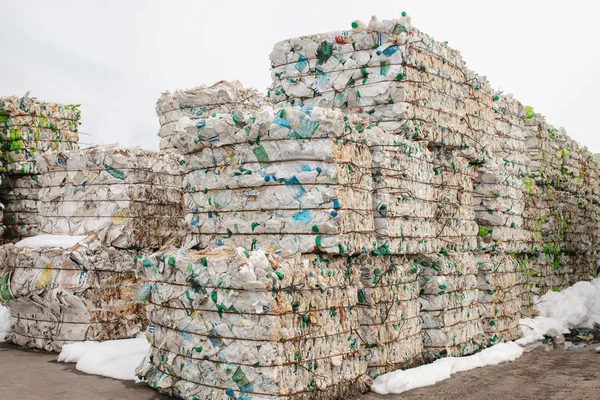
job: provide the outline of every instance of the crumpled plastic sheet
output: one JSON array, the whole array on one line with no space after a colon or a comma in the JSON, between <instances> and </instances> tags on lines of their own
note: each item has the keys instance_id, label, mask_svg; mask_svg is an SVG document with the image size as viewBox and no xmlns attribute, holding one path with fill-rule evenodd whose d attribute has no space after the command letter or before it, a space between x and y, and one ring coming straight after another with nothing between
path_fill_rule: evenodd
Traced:
<instances>
[{"instance_id":1,"label":"crumpled plastic sheet","mask_svg":"<svg viewBox=\"0 0 600 400\"><path fill-rule=\"evenodd\" d=\"M189 251L181 249L168 249L138 260L138 268L146 280L148 300L148 314L151 324L151 351L135 372L152 386L165 393L185 399L199 398L214 399L237 397L252 399L284 398L336 398L358 392L366 381L366 363L360 356L361 343L356 332L359 326L359 312L356 286L359 279L358 268L350 268L346 257L314 254L283 258L260 250L249 252L242 248L221 247L210 251Z\"/></svg>"},{"instance_id":2,"label":"crumpled plastic sheet","mask_svg":"<svg viewBox=\"0 0 600 400\"><path fill-rule=\"evenodd\" d=\"M445 356L462 356L478 351L485 343L484 333L477 302L478 296L476 271L477 267L473 253L464 253L446 252L437 254L421 255L414 255L415 261L420 264L421 272L419 278L421 313L423 324L423 337L424 359L430 360Z\"/></svg>"},{"instance_id":3,"label":"crumpled plastic sheet","mask_svg":"<svg viewBox=\"0 0 600 400\"><path fill-rule=\"evenodd\" d=\"M521 259L511 254L480 253L476 257L478 269L477 282L477 287L479 291L479 308L482 319L484 331L490 344L494 344L518 339L521 335L519 321L523 313L523 295L528 289L528 273ZM526 312L529 306L525 305Z\"/></svg>"},{"instance_id":4,"label":"crumpled plastic sheet","mask_svg":"<svg viewBox=\"0 0 600 400\"><path fill-rule=\"evenodd\" d=\"M266 98L255 90L244 88L239 81L221 81L209 86L201 86L183 91L179 90L173 93L164 92L157 102L156 109L161 127L159 133L161 150L175 149L186 154L189 145L193 146L197 124L203 124L205 119L212 115L229 114L234 110L252 114L257 113L263 107L269 104Z\"/></svg>"},{"instance_id":5,"label":"crumpled plastic sheet","mask_svg":"<svg viewBox=\"0 0 600 400\"><path fill-rule=\"evenodd\" d=\"M471 147L484 148L483 138L495 132L492 90L486 79L468 70L460 54L441 42L435 40L411 26L410 16L379 22L374 16L367 26L356 20L351 30L304 36L276 43L270 56L273 82L268 94L275 104L291 104L339 108L348 113L356 113L369 119L387 132L401 134L407 137L459 148ZM478 157L475 152L470 152L473 157Z\"/></svg>"},{"instance_id":6,"label":"crumpled plastic sheet","mask_svg":"<svg viewBox=\"0 0 600 400\"><path fill-rule=\"evenodd\" d=\"M39 231L39 215L37 207L39 192L41 186L38 175L5 175L0 186L0 199L5 206L3 214L3 223L6 227L3 238L4 242L16 242L23 238L37 235Z\"/></svg>"},{"instance_id":7,"label":"crumpled plastic sheet","mask_svg":"<svg viewBox=\"0 0 600 400\"><path fill-rule=\"evenodd\" d=\"M79 136L77 132L81 115L78 105L66 105L40 101L27 95L23 97L10 96L0 97L0 146L5 167L9 173L22 174L34 174L38 172L35 160L37 154L49 150L63 150L78 149Z\"/></svg>"},{"instance_id":8,"label":"crumpled plastic sheet","mask_svg":"<svg viewBox=\"0 0 600 400\"><path fill-rule=\"evenodd\" d=\"M134 270L135 252L103 246L96 237L90 236L68 249L55 248L35 249L26 247L16 248L12 243L0 247L0 302L8 307L12 316L12 330L6 339L21 346L43 349L49 351L59 351L64 344L89 340L108 340L134 337L146 324L144 305L136 297L139 285Z\"/></svg>"},{"instance_id":9,"label":"crumpled plastic sheet","mask_svg":"<svg viewBox=\"0 0 600 400\"><path fill-rule=\"evenodd\" d=\"M235 114L219 115L207 119L199 134L200 141L205 147L188 159L191 170L184 178L186 221L189 233L187 247L213 248L220 245L243 246L248 249L263 248L279 249L286 254L311 252L315 249L330 253L357 254L372 248L373 239L371 157L367 141L368 122L354 116L344 116L340 111L315 108L286 108L275 111L263 108L255 119L249 114L238 120Z\"/></svg>"},{"instance_id":10,"label":"crumpled plastic sheet","mask_svg":"<svg viewBox=\"0 0 600 400\"><path fill-rule=\"evenodd\" d=\"M38 165L42 173L38 178L43 188L39 192L38 204L40 231L49 234L85 235L95 233L107 245L123 248L159 248L170 240L181 243L184 235L182 197L182 157L176 154L161 154L139 149L130 149L109 145L74 151L46 152L38 157Z\"/></svg>"},{"instance_id":11,"label":"crumpled plastic sheet","mask_svg":"<svg viewBox=\"0 0 600 400\"><path fill-rule=\"evenodd\" d=\"M372 377L396 370L421 365L423 344L421 329L418 276L420 269L418 263L408 256L381 255L355 258L359 265L361 277L358 287L358 305L360 320L359 336L363 344L361 349L368 364L367 374Z\"/></svg>"}]
</instances>

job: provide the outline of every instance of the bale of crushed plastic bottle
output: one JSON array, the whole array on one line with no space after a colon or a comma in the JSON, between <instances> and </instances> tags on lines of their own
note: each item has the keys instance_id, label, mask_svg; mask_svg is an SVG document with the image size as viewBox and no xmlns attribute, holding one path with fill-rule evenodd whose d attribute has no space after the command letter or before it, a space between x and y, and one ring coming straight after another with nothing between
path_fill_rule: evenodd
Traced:
<instances>
[{"instance_id":1,"label":"bale of crushed plastic bottle","mask_svg":"<svg viewBox=\"0 0 600 400\"><path fill-rule=\"evenodd\" d=\"M346 257L313 254L284 258L259 250L250 252L242 248L221 247L210 251L164 250L138 261L139 272L146 280L148 303L148 315L152 328L150 352L135 372L159 391L185 399L241 397L251 399L272 398L331 399L359 393L366 381L366 364L359 355L361 343L357 333L359 323L356 286L358 279L358 269L348 269Z\"/></svg>"},{"instance_id":2,"label":"bale of crushed plastic bottle","mask_svg":"<svg viewBox=\"0 0 600 400\"><path fill-rule=\"evenodd\" d=\"M39 178L42 188L39 192L38 204L40 232L47 234L80 235L95 234L107 245L122 248L159 248L169 241L176 243L182 241L184 235L182 197L182 157L175 154L164 154L133 148L126 148L110 145L74 151L46 152L38 157L38 165L41 171Z\"/></svg>"},{"instance_id":3,"label":"bale of crushed plastic bottle","mask_svg":"<svg viewBox=\"0 0 600 400\"><path fill-rule=\"evenodd\" d=\"M104 246L95 236L83 237L41 235L25 239L19 243L0 246L0 302L9 309L12 317L12 330L6 339L18 345L59 352L64 344L92 340L102 340L132 338L143 329L146 323L144 304L137 300L138 280L134 272L136 252Z\"/></svg>"}]
</instances>

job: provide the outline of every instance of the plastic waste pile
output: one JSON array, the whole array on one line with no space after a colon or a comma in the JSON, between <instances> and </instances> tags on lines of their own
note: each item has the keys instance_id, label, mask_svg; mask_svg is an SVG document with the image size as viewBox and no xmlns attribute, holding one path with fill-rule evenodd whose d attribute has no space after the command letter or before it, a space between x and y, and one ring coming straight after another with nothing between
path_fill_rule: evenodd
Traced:
<instances>
[{"instance_id":1,"label":"plastic waste pile","mask_svg":"<svg viewBox=\"0 0 600 400\"><path fill-rule=\"evenodd\" d=\"M12 318L12 330L6 339L21 346L31 347L58 352L64 344L89 340L102 340L134 337L145 326L144 304L136 299L138 285L134 270L135 252L105 246L95 236L83 237L74 245L46 247L42 245L45 236L37 236L38 245L23 246L19 243L0 246L0 302L9 308Z\"/></svg>"},{"instance_id":2,"label":"plastic waste pile","mask_svg":"<svg viewBox=\"0 0 600 400\"><path fill-rule=\"evenodd\" d=\"M520 317L544 291L559 290L579 279L589 279L596 270L598 217L598 160L513 97L494 90L486 79L467 68L459 52L415 29L404 12L401 18L388 21L353 22L351 30L306 36L276 43L271 56L273 82L266 99L232 81L162 95L157 104L162 152L178 152L185 157L183 186L187 235L183 249L159 252L139 262L149 287L152 351L137 372L156 388L184 398L326 396L320 389L331 388L332 397L347 392L328 375L337 373L350 383L445 356L463 356L498 342L518 338ZM338 371L330 352L315 341L307 356L292 358L280 348L263 355L266 327L277 327L267 336L285 343L297 337L281 327L285 309L301 337L312 322L337 335L349 325L356 341L350 370ZM319 312L302 314L306 300L312 310L313 288L299 299L295 285L286 285L289 265L308 265L308 269L289 269L307 279L327 275L329 283L343 270L345 283L327 287L329 297L343 305L323 321ZM314 378L315 362L303 369L297 366L317 351L324 351L322 376ZM231 365L224 369L215 368L217 354ZM258 328L252 331L244 328L251 319ZM267 300L253 292L272 291ZM249 286L247 279L265 282ZM290 392L290 387L303 388L302 392ZM271 362L281 355L286 361Z\"/></svg>"},{"instance_id":3,"label":"plastic waste pile","mask_svg":"<svg viewBox=\"0 0 600 400\"><path fill-rule=\"evenodd\" d=\"M521 290L514 295L522 302L521 309L508 304L505 310L498 296L485 301L495 304L496 314L508 316L504 322L514 324L501 332L516 332L521 310L529 308L534 295L550 288L545 281L564 281L554 289L566 287L574 275L591 277L598 257L594 233L598 230L597 187L598 162L588 151L548 124L530 107L525 107L511 96L495 91L486 79L467 68L460 53L414 28L405 13L401 18L379 22L374 16L367 25L355 20L350 30L304 36L276 43L270 56L273 82L267 95L277 106L317 106L360 115L392 137L372 146L374 158L374 203L377 246L382 252L435 253L443 249L464 252L473 251L472 240L476 240L478 251L482 266L499 260L506 269L496 269L491 276L485 268L477 274L491 286L510 291ZM472 187L463 189L462 198L473 197L471 206L462 207L460 196L448 202L449 213L442 212L443 196L425 187L424 182L450 185L462 164L472 176ZM540 267L526 273L523 265L530 259L537 263L540 254L586 253L578 272L566 266L552 272ZM441 232L453 235L449 241L455 248L447 248L428 237L441 215L448 216L449 225ZM484 324L488 341L509 338L510 334L499 334L499 328ZM414 214L396 214L393 209L417 199L418 205L400 210ZM432 198L436 206L429 208L424 203ZM474 239L470 237L474 221L477 225ZM390 165L399 166L392 175ZM414 182L416 174L424 181ZM392 192L399 195L391 201Z\"/></svg>"},{"instance_id":4,"label":"plastic waste pile","mask_svg":"<svg viewBox=\"0 0 600 400\"><path fill-rule=\"evenodd\" d=\"M565 133L564 129L557 129L545 121L544 117L534 112L531 107L525 107L525 124L528 137L526 149L531 160L529 171L531 186L536 185L540 196L535 199L530 215L538 214L538 225L540 241L539 251L528 255L530 287L534 294L541 295L550 290L561 290L581 279L589 280L596 275L598 256L598 239L595 233L600 229L598 187L598 174L600 165L588 149L580 146ZM571 263L576 258L577 264Z\"/></svg>"},{"instance_id":5,"label":"plastic waste pile","mask_svg":"<svg viewBox=\"0 0 600 400\"><path fill-rule=\"evenodd\" d=\"M360 342L357 334L360 322L356 286L359 280L358 269L349 267L347 257L315 254L281 257L276 254L223 246L210 251L166 250L138 260L138 267L147 288L151 351L135 372L160 391L181 398L255 398L334 399L360 392L365 380L366 363L359 355Z\"/></svg>"},{"instance_id":6,"label":"plastic waste pile","mask_svg":"<svg viewBox=\"0 0 600 400\"><path fill-rule=\"evenodd\" d=\"M361 280L355 282L352 289L357 297L356 309L358 343L356 349L370 376L421 363L422 357L421 323L419 316L417 268L405 258L392 255L377 243L373 216L374 198L371 147L376 136L382 137L383 132L362 118L316 107L286 107L273 110L265 106L255 113L233 109L227 110L224 105L220 109L227 112L194 119L194 128L188 129L189 139L195 145L177 149L186 153L186 165L190 171L184 178L184 196L187 213L188 247L218 249L224 246L241 246L249 251L260 249L270 253L275 252L282 257L326 258L333 254L353 255L339 258L344 261L344 270L361 275ZM179 126L190 122L183 115ZM166 101L163 95L157 108Z\"/></svg>"},{"instance_id":7,"label":"plastic waste pile","mask_svg":"<svg viewBox=\"0 0 600 400\"><path fill-rule=\"evenodd\" d=\"M49 150L65 150L78 148L78 132L80 113L78 105L65 105L49 102L43 102L27 95L22 97L8 96L0 98L0 129L1 151L5 174L4 182L0 188L0 199L8 207L3 219L7 229L4 235L4 241L17 241L21 238L38 234L37 207L37 192L40 188L35 177L39 172L34 156Z\"/></svg>"},{"instance_id":8,"label":"plastic waste pile","mask_svg":"<svg viewBox=\"0 0 600 400\"><path fill-rule=\"evenodd\" d=\"M176 154L159 154L147 150L125 148L110 145L71 151L50 151L37 156L37 165L41 172L38 180L42 187L39 191L38 209L39 213L39 231L45 234L74 235L96 234L104 245L120 248L159 248L169 241L175 244L181 243L184 233L181 183L183 158Z\"/></svg>"}]
</instances>

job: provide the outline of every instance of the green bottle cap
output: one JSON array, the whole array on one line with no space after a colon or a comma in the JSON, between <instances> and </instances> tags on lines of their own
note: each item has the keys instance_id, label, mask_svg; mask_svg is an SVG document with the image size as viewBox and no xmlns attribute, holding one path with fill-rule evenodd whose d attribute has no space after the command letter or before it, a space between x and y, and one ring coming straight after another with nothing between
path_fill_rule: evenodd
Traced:
<instances>
[{"instance_id":1,"label":"green bottle cap","mask_svg":"<svg viewBox=\"0 0 600 400\"><path fill-rule=\"evenodd\" d=\"M358 27L358 23L357 21L353 21L351 25L353 29L356 29Z\"/></svg>"}]
</instances>

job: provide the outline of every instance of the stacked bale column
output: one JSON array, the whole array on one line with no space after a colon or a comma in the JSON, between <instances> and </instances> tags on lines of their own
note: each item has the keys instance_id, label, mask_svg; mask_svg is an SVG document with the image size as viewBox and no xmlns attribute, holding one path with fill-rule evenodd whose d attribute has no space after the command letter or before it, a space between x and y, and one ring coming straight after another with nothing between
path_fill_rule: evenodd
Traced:
<instances>
[{"instance_id":1,"label":"stacked bale column","mask_svg":"<svg viewBox=\"0 0 600 400\"><path fill-rule=\"evenodd\" d=\"M372 147L374 158L374 216L378 252L391 255L412 254L411 258L432 257L443 252L454 258L471 257L469 253L477 249L477 228L473 211L471 168L466 157L477 157L482 132L477 121L468 121L467 114L478 115L479 103L466 101L471 89L463 70L464 64L458 53L410 26L410 18L404 17L388 21L371 20L368 27L356 20L352 30L293 38L276 44L271 55L273 83L268 95L278 106L291 105L325 106L340 109L348 114L357 113L385 132L375 138ZM447 351L431 348L430 357L475 351L479 345L465 346L457 352L454 348L457 343L448 334ZM476 281L473 261L461 272L454 268L455 272L471 276L455 290L473 290ZM442 328L445 318L426 318L425 330ZM480 343L481 324L474 323L479 327L466 333L469 343ZM472 296L462 306L470 309L466 312L476 320L478 311ZM446 309L425 310L420 313L444 312ZM426 338L425 347L434 346Z\"/></svg>"},{"instance_id":2,"label":"stacked bale column","mask_svg":"<svg viewBox=\"0 0 600 400\"><path fill-rule=\"evenodd\" d=\"M77 105L66 105L39 101L26 95L21 98L10 96L0 98L0 139L2 143L2 155L6 176L5 181L0 189L0 198L6 207L4 222L6 226L5 241L17 241L22 238L36 235L39 229L37 211L38 192L40 188L37 178L39 171L35 161L35 156L48 150L60 150L77 149L80 112Z\"/></svg>"},{"instance_id":3,"label":"stacked bale column","mask_svg":"<svg viewBox=\"0 0 600 400\"><path fill-rule=\"evenodd\" d=\"M164 145L163 151L178 151L185 154L187 172L183 183L187 231L186 246L202 249L198 268L214 273L219 268L218 255L224 252L236 252L249 260L265 252L274 271L255 271L262 283L274 278L272 287L247 287L235 297L240 303L216 305L216 313L203 307L200 312L179 319L189 325L190 341L203 341L201 325L193 329L200 319L209 319L224 329L215 333L208 351L223 342L241 347L240 354L222 354L236 367L233 375L213 374L209 358L204 362L192 359L194 366L206 364L212 389L197 384L200 377L169 369L170 378L156 372L175 365L168 358L164 363L157 358L139 371L153 383L160 377L163 390L187 398L219 395L268 396L302 398L329 398L360 390L365 381L366 363L360 353L358 281L362 253L373 247L371 155L365 138L366 122L355 117L346 117L340 112L316 108L252 109L261 98L240 101L240 94L250 92L226 81L212 86L174 93L159 100L157 110L162 116L170 106L170 119L179 113L179 120L161 125L161 135L178 138ZM237 320L257 321L259 328L240 333L233 342L225 336L227 322ZM260 357L259 362L246 363L239 357L253 354L255 343L263 347L276 346L277 359ZM169 322L166 311L150 308L148 317L164 319L154 328L153 342L164 337L164 329L156 327ZM265 296L265 308L243 306L245 296ZM220 274L222 282L235 282L240 266L236 265ZM213 291L209 282L203 279L194 290ZM186 109L204 109L191 119ZM229 257L231 265L249 262ZM272 332L268 331L282 323L288 328ZM195 252L180 250L181 255L192 257ZM229 296L226 292L215 293L217 299ZM282 365L276 366L282 357L287 361ZM169 275L155 278L165 281Z\"/></svg>"},{"instance_id":4,"label":"stacked bale column","mask_svg":"<svg viewBox=\"0 0 600 400\"><path fill-rule=\"evenodd\" d=\"M138 254L158 249L168 243L177 244L183 241L182 190L181 157L174 154L161 155L143 150L107 146L78 150L48 151L36 157L36 167L41 171L37 205L41 235L31 238L25 243L1 246L3 272L0 276L2 299L10 310L13 320L13 330L8 339L20 345L58 351L64 344L88 340L102 340L134 337L145 326L144 292L139 290L139 281L134 271L134 264ZM57 244L46 249L48 240ZM73 241L66 246L61 241Z\"/></svg>"}]
</instances>

